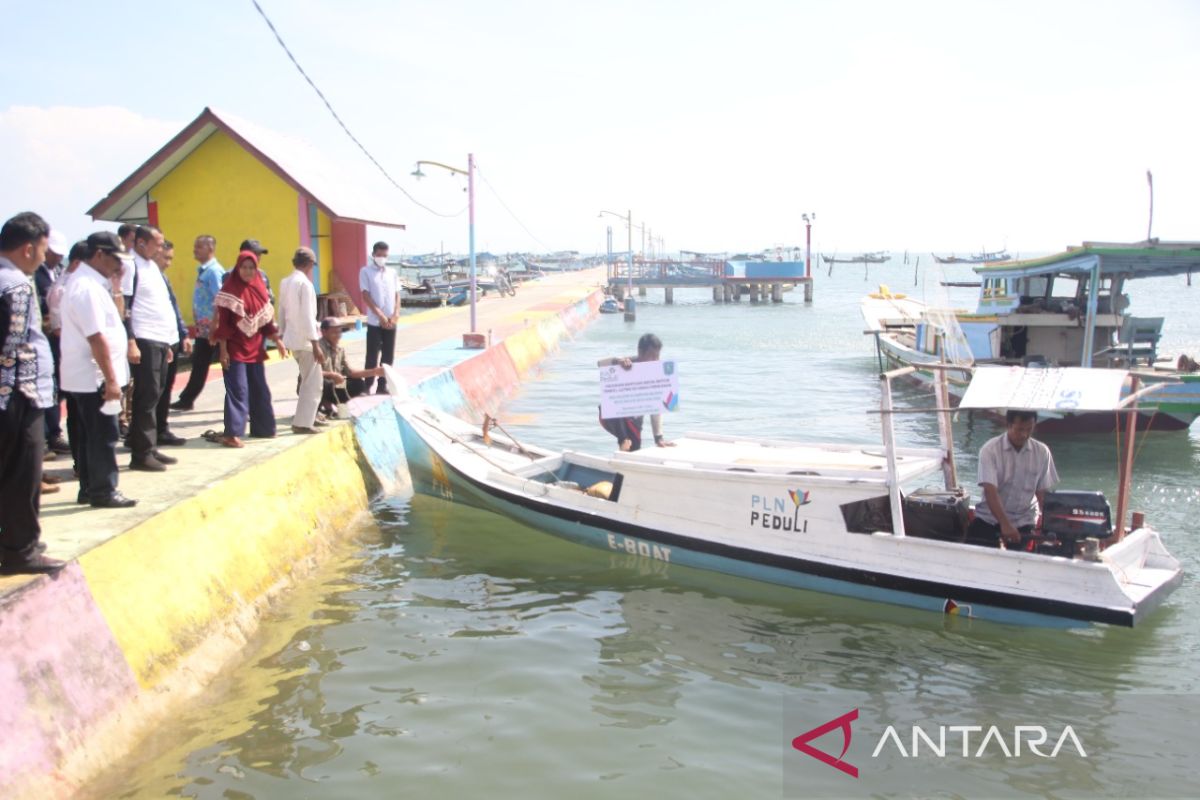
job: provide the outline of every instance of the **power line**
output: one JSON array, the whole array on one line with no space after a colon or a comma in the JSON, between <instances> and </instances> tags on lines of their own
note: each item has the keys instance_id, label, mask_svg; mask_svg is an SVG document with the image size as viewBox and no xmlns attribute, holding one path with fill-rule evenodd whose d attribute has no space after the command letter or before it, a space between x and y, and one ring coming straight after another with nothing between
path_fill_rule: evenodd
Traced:
<instances>
[{"instance_id":1,"label":"power line","mask_svg":"<svg viewBox=\"0 0 1200 800\"><path fill-rule=\"evenodd\" d=\"M525 232L546 252L550 252L550 248L536 236L529 229L508 206L483 174L479 169L478 164L476 164L475 169L480 178L501 205Z\"/></svg>"},{"instance_id":2,"label":"power line","mask_svg":"<svg viewBox=\"0 0 1200 800\"><path fill-rule=\"evenodd\" d=\"M269 28L282 49L301 75L318 96L334 119L346 134L388 181L417 206L439 217L451 218L461 215L462 211L452 214L446 214L435 210L420 202L398 183L365 147L342 120L326 97L301 66L257 0L250 0Z\"/></svg>"}]
</instances>

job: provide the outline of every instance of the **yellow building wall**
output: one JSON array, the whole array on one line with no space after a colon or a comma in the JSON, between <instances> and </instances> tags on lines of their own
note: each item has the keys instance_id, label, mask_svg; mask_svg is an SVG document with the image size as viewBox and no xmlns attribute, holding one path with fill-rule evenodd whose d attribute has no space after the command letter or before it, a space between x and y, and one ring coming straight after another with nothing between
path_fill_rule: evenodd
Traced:
<instances>
[{"instance_id":1,"label":"yellow building wall","mask_svg":"<svg viewBox=\"0 0 1200 800\"><path fill-rule=\"evenodd\" d=\"M238 245L246 238L257 238L270 251L260 262L276 291L282 279L292 271L291 257L296 247L309 244L300 240L298 192L223 132L218 130L149 191L150 199L157 203L158 223L166 238L175 243L175 260L168 274L185 322L193 324L192 297L196 274L192 248L196 235L211 234L217 239L217 258L227 271L234 266ZM329 238L321 239L320 258L324 281L333 259ZM319 214L318 230L328 236L331 225L325 214Z\"/></svg>"},{"instance_id":2,"label":"yellow building wall","mask_svg":"<svg viewBox=\"0 0 1200 800\"><path fill-rule=\"evenodd\" d=\"M328 293L333 291L333 272L332 223L330 218L322 211L318 210L318 246L314 249L317 255L320 278L319 286L321 293Z\"/></svg>"}]
</instances>

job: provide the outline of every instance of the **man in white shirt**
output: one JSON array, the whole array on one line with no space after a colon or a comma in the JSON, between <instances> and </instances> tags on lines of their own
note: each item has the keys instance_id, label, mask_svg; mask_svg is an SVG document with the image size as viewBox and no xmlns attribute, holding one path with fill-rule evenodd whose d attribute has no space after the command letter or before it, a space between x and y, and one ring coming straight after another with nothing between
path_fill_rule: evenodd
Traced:
<instances>
[{"instance_id":1,"label":"man in white shirt","mask_svg":"<svg viewBox=\"0 0 1200 800\"><path fill-rule=\"evenodd\" d=\"M1023 537L1032 533L1047 492L1056 486L1059 479L1050 450L1044 443L1032 438L1037 418L1036 411L1010 410L1006 414L1006 433L988 440L980 450L977 473L979 485L983 488L983 499L976 505L976 515L968 530L966 543L992 547L1020 545Z\"/></svg>"},{"instance_id":2,"label":"man in white shirt","mask_svg":"<svg viewBox=\"0 0 1200 800\"><path fill-rule=\"evenodd\" d=\"M301 247L296 250L292 260L294 271L280 283L279 325L284 344L295 357L299 370L300 380L298 401L292 424L292 433L307 434L316 433L315 427L323 383L322 370L324 358L319 342L320 334L317 321L316 296L312 280L312 272L316 263L315 253L309 248Z\"/></svg>"},{"instance_id":3,"label":"man in white shirt","mask_svg":"<svg viewBox=\"0 0 1200 800\"><path fill-rule=\"evenodd\" d=\"M154 226L140 226L135 233L134 275L130 295L126 296L128 345L127 354L134 386L129 427L128 444L132 452L130 470L161 472L178 460L159 452L157 438L157 407L165 384L168 363L173 359L173 348L180 340L175 313L166 279L155 261L162 247L164 235Z\"/></svg>"},{"instance_id":4,"label":"man in white shirt","mask_svg":"<svg viewBox=\"0 0 1200 800\"><path fill-rule=\"evenodd\" d=\"M391 365L394 360L396 325L400 309L399 283L396 272L386 266L389 247L386 242L380 241L373 245L371 263L360 269L360 288L367 311L367 334L365 370L372 370L381 363ZM385 378L379 378L378 393L386 393ZM366 381L365 392L370 392L374 379L369 377Z\"/></svg>"},{"instance_id":5,"label":"man in white shirt","mask_svg":"<svg viewBox=\"0 0 1200 800\"><path fill-rule=\"evenodd\" d=\"M77 456L80 490L77 501L105 508L129 508L137 503L118 492L118 470L115 451L118 435L117 409L109 409L108 404L119 405L123 385L129 381L126 331L113 295L111 279L120 274L124 262L129 258L120 239L110 232L91 234L87 240L87 256L66 288L62 303L62 325L60 383L62 390L68 394L68 414L77 418L81 435Z\"/></svg>"}]
</instances>

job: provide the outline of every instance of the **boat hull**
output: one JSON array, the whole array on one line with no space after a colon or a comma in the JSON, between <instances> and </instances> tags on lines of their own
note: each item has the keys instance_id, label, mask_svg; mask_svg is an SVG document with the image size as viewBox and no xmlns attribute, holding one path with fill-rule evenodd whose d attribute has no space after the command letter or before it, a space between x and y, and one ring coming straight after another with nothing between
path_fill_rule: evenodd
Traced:
<instances>
[{"instance_id":1,"label":"boat hull","mask_svg":"<svg viewBox=\"0 0 1200 800\"><path fill-rule=\"evenodd\" d=\"M1072 627L1094 622L1131 626L1175 587L1179 573L1134 604L1099 606L1036 594L1021 594L911 576L799 556L774 553L656 528L552 502L525 491L515 491L461 468L437 453L401 412L400 429L415 491L487 510L567 540L600 549L646 558L663 564L702 569L795 588L1012 624L1058 627ZM948 545L974 557L991 558L997 553L965 545ZM871 534L881 539L884 547L894 545L897 539L889 534ZM1138 532L1153 537L1157 546L1157 533Z\"/></svg>"}]
</instances>

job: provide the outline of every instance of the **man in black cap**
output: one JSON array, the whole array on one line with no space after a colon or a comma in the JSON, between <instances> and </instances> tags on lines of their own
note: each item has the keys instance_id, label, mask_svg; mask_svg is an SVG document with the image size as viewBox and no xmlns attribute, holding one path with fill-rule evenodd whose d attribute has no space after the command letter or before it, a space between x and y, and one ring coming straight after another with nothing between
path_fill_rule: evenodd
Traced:
<instances>
[{"instance_id":1,"label":"man in black cap","mask_svg":"<svg viewBox=\"0 0 1200 800\"><path fill-rule=\"evenodd\" d=\"M97 232L87 237L87 256L66 288L62 307L61 382L62 390L71 394L70 416L78 415L81 437L76 456L80 487L77 502L103 508L129 508L137 503L118 492L118 468L116 458L118 431L117 415L123 386L129 379L127 332L111 291L111 280L122 272L123 266L130 258L118 236L109 232Z\"/></svg>"},{"instance_id":2,"label":"man in black cap","mask_svg":"<svg viewBox=\"0 0 1200 800\"><path fill-rule=\"evenodd\" d=\"M50 573L62 568L65 562L43 556L39 540L41 531L39 519L44 438L45 411L53 401L53 362L49 344L42 330L40 307L30 278L45 258L50 230L44 219L32 212L24 212L6 221L0 230L0 573Z\"/></svg>"},{"instance_id":3,"label":"man in black cap","mask_svg":"<svg viewBox=\"0 0 1200 800\"><path fill-rule=\"evenodd\" d=\"M268 293L268 298L273 306L275 302L275 296L273 292L269 278L261 266L262 256L268 254L269 250L262 245L258 239L247 239L242 241L238 251L250 251L255 253L259 260L259 273L262 278Z\"/></svg>"}]
</instances>

